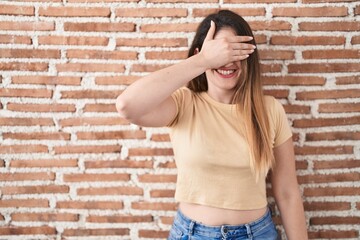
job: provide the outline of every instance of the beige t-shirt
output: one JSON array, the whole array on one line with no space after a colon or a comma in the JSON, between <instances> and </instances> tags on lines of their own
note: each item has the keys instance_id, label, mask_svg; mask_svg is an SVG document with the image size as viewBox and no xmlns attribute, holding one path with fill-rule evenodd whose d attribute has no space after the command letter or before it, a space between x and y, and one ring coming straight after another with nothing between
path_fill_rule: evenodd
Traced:
<instances>
[{"instance_id":1,"label":"beige t-shirt","mask_svg":"<svg viewBox=\"0 0 360 240\"><path fill-rule=\"evenodd\" d=\"M257 182L250 168L250 156L247 142L244 136L243 120L237 112L236 104L226 104L215 101L206 92L196 93L185 87L177 90L171 95L177 106L176 117L169 123L171 140L178 172L175 196L175 201L193 203L222 208L240 210L258 209L267 206L265 176ZM285 112L281 104L273 96L265 96L266 108L269 112L271 133L273 147L280 145L292 136Z\"/></svg>"}]
</instances>

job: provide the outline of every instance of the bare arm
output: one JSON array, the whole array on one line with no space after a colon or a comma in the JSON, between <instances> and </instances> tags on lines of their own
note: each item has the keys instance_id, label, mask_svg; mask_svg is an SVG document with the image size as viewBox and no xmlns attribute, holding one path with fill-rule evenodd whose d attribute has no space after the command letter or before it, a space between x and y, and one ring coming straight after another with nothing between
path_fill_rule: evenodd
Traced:
<instances>
[{"instance_id":1,"label":"bare arm","mask_svg":"<svg viewBox=\"0 0 360 240\"><path fill-rule=\"evenodd\" d=\"M308 240L303 204L302 201L296 176L295 161L295 157L293 143L291 137L287 141L274 149L274 153L276 164L275 169L273 169L271 177L272 187L277 205L278 205L281 215L282 222L288 239L291 240Z\"/></svg>"},{"instance_id":2,"label":"bare arm","mask_svg":"<svg viewBox=\"0 0 360 240\"><path fill-rule=\"evenodd\" d=\"M164 126L169 123L176 113L176 105L170 96L174 91L183 86L197 76L205 72L207 69L219 67L231 62L242 60L247 58L253 48L251 44L241 43L252 39L248 37L242 36L237 36L227 39L221 39L213 40L215 29L215 25L213 22L206 37L201 51L197 54L176 64L161 70L155 72L138 80L127 88L116 100L116 107L121 117L128 119L131 122L139 125L156 127L160 126Z\"/></svg>"}]
</instances>

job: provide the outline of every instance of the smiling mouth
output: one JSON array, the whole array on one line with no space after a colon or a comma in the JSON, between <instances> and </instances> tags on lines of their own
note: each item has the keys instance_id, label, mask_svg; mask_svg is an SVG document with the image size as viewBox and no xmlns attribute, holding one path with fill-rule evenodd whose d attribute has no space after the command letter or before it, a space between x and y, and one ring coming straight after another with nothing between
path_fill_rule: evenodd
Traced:
<instances>
[{"instance_id":1,"label":"smiling mouth","mask_svg":"<svg viewBox=\"0 0 360 240\"><path fill-rule=\"evenodd\" d=\"M216 69L218 70L214 70L223 78L230 78L234 76L235 76L237 70L233 69L224 70L220 69Z\"/></svg>"}]
</instances>

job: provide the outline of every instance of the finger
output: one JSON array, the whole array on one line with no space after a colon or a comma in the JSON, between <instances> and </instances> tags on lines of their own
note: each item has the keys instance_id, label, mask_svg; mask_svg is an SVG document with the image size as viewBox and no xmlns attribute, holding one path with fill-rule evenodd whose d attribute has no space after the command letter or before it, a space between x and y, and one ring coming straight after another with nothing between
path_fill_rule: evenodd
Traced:
<instances>
[{"instance_id":1,"label":"finger","mask_svg":"<svg viewBox=\"0 0 360 240\"><path fill-rule=\"evenodd\" d=\"M246 59L251 55L242 55L240 56L233 56L232 61L232 62L239 61Z\"/></svg>"},{"instance_id":2,"label":"finger","mask_svg":"<svg viewBox=\"0 0 360 240\"><path fill-rule=\"evenodd\" d=\"M253 50L234 50L233 53L234 57L235 56L250 55L251 54L255 51Z\"/></svg>"},{"instance_id":3,"label":"finger","mask_svg":"<svg viewBox=\"0 0 360 240\"><path fill-rule=\"evenodd\" d=\"M257 48L256 47L256 46L251 44L239 43L231 43L230 45L232 49L241 50L245 50L249 49L249 50Z\"/></svg>"},{"instance_id":4,"label":"finger","mask_svg":"<svg viewBox=\"0 0 360 240\"><path fill-rule=\"evenodd\" d=\"M253 37L249 36L230 36L232 37L228 37L227 39L229 42L236 43L247 42L253 40Z\"/></svg>"},{"instance_id":5,"label":"finger","mask_svg":"<svg viewBox=\"0 0 360 240\"><path fill-rule=\"evenodd\" d=\"M211 20L210 27L204 40L204 41L208 41L213 39L215 31L215 23L212 21Z\"/></svg>"}]
</instances>

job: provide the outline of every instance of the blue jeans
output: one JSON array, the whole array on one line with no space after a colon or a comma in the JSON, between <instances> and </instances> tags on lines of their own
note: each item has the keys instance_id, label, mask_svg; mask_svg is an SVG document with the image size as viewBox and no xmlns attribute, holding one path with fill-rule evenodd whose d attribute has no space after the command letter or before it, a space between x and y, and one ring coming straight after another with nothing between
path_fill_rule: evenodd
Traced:
<instances>
[{"instance_id":1,"label":"blue jeans","mask_svg":"<svg viewBox=\"0 0 360 240\"><path fill-rule=\"evenodd\" d=\"M266 213L260 218L252 222L246 224L236 225L230 225L212 226L204 225L191 219L186 216L178 209L177 213L175 218L169 235L168 240L246 240L274 240L278 239L278 235L274 224L271 217L271 211L268 207Z\"/></svg>"}]
</instances>

